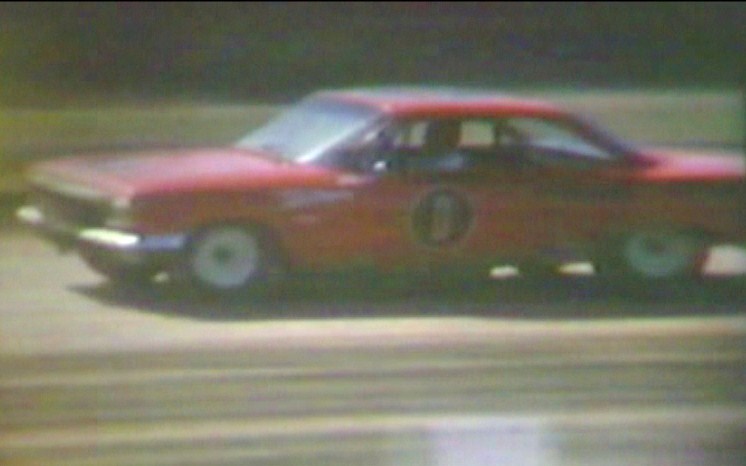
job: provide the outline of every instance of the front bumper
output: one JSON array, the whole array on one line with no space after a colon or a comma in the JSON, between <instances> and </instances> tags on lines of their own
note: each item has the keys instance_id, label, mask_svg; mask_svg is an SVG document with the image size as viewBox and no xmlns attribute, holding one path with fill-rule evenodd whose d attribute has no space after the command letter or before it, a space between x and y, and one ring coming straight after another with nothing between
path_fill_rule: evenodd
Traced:
<instances>
[{"instance_id":1,"label":"front bumper","mask_svg":"<svg viewBox=\"0 0 746 466\"><path fill-rule=\"evenodd\" d=\"M161 257L180 253L186 247L188 235L183 233L160 235L146 235L113 229L82 227L54 221L46 216L42 209L32 205L22 207L16 212L16 216L19 221L39 231L63 249L75 248L84 249L94 249L113 253L129 262L146 262L152 255Z\"/></svg>"}]
</instances>

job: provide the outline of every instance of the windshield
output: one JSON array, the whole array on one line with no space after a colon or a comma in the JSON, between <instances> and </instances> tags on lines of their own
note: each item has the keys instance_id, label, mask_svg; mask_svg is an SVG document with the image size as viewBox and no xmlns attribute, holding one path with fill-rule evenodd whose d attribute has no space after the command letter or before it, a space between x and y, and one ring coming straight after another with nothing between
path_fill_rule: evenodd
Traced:
<instances>
[{"instance_id":1,"label":"windshield","mask_svg":"<svg viewBox=\"0 0 746 466\"><path fill-rule=\"evenodd\" d=\"M378 113L370 108L352 104L316 98L306 100L285 112L265 125L252 132L237 142L236 147L270 151L286 160L301 163L307 163L318 159L321 154L360 131L376 119Z\"/></svg>"}]
</instances>

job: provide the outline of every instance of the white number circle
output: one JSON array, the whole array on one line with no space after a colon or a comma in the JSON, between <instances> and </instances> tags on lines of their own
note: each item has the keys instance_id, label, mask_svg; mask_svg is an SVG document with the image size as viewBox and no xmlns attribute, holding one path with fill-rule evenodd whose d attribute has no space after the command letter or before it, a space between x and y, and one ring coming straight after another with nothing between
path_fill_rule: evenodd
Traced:
<instances>
[{"instance_id":1,"label":"white number circle","mask_svg":"<svg viewBox=\"0 0 746 466\"><path fill-rule=\"evenodd\" d=\"M412 218L412 229L417 241L428 246L437 247L446 247L457 243L463 239L470 229L473 217L471 206L465 197L449 190L437 190L428 194L418 201L413 211Z\"/></svg>"}]
</instances>

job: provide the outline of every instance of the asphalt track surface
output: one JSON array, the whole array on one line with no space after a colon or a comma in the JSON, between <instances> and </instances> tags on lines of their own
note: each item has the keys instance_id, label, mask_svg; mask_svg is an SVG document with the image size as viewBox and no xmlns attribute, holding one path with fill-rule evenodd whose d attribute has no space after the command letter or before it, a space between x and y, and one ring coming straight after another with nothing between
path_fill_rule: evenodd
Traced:
<instances>
[{"instance_id":1,"label":"asphalt track surface","mask_svg":"<svg viewBox=\"0 0 746 466\"><path fill-rule=\"evenodd\" d=\"M472 288L462 283L441 290L412 285L336 279L299 283L280 294L234 302L212 302L164 283L150 290L124 290L113 287L85 268L75 256L58 255L53 248L21 231L0 231L0 465L495 465L746 465L746 278L739 276L663 286L644 284L611 284L594 277L504 280ZM710 263L709 272L744 272L744 252L726 248Z\"/></svg>"}]
</instances>

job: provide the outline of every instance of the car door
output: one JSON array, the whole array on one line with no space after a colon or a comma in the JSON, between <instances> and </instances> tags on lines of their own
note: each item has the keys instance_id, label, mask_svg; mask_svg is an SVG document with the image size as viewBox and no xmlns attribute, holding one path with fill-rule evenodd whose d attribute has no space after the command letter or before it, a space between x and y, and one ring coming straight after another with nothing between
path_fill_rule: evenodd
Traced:
<instances>
[{"instance_id":1,"label":"car door","mask_svg":"<svg viewBox=\"0 0 746 466\"><path fill-rule=\"evenodd\" d=\"M516 157L522 161L524 175L531 198L531 210L536 217L534 228L541 230L538 252L552 252L569 248L582 250L601 236L614 229L614 225L627 218L631 192L628 186L627 168L620 160L618 154L595 139L588 136L573 122L559 118L513 117L505 121L520 139L514 143L511 149Z\"/></svg>"},{"instance_id":2,"label":"car door","mask_svg":"<svg viewBox=\"0 0 746 466\"><path fill-rule=\"evenodd\" d=\"M472 215L460 190L457 195L450 174L455 167L448 167L448 158L453 147L448 147L448 129L458 128L459 122L425 118L410 118L391 121L387 126L379 130L383 135L374 147L363 152L367 182L356 188L354 208L360 247L358 252L381 268L429 268L446 251L451 251L451 256L458 257L451 247L464 237ZM452 134L450 144L458 145Z\"/></svg>"},{"instance_id":3,"label":"car door","mask_svg":"<svg viewBox=\"0 0 746 466\"><path fill-rule=\"evenodd\" d=\"M538 244L543 230L534 230L536 202L533 202L529 174L493 157L492 163L484 163L494 148L492 121L481 117L461 117L448 119L413 119L395 122L396 129L384 150L379 148L372 162L371 182L356 193L356 215L372 228L363 235L368 243L365 247L379 265L435 267L497 263L501 258L529 250ZM436 135L435 129L457 125L458 138ZM439 149L433 139L442 139Z\"/></svg>"}]
</instances>

